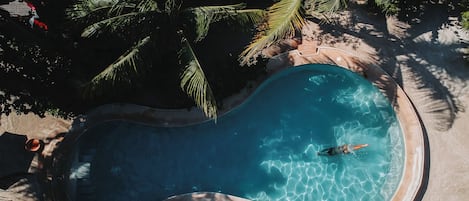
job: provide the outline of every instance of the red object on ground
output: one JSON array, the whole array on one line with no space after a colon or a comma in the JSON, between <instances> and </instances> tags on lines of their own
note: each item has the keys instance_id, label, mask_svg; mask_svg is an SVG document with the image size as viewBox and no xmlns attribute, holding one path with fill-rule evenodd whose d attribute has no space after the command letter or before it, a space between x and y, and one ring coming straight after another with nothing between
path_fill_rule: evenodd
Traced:
<instances>
[{"instance_id":1,"label":"red object on ground","mask_svg":"<svg viewBox=\"0 0 469 201\"><path fill-rule=\"evenodd\" d=\"M36 10L36 8L32 3L28 2L26 2L27 6L30 7L31 10Z\"/></svg>"},{"instance_id":2,"label":"red object on ground","mask_svg":"<svg viewBox=\"0 0 469 201\"><path fill-rule=\"evenodd\" d=\"M37 139L29 139L25 144L25 149L29 151L34 152L38 151L41 147L41 141Z\"/></svg>"},{"instance_id":3,"label":"red object on ground","mask_svg":"<svg viewBox=\"0 0 469 201\"><path fill-rule=\"evenodd\" d=\"M48 26L44 23L36 19L34 19L34 25L35 25L42 29L46 31L48 30Z\"/></svg>"}]
</instances>

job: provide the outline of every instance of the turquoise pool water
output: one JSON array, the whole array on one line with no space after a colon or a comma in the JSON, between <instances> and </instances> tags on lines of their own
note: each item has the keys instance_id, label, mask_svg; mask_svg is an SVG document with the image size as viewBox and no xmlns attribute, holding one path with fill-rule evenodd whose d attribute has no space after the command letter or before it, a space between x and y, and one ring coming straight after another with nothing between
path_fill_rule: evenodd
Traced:
<instances>
[{"instance_id":1,"label":"turquoise pool water","mask_svg":"<svg viewBox=\"0 0 469 201\"><path fill-rule=\"evenodd\" d=\"M220 192L254 200L345 200L389 200L398 186L403 168L404 150L401 130L393 110L385 97L367 81L353 73L338 67L325 65L307 65L286 70L264 82L246 102L234 110L219 118L216 124L212 121L185 127L154 127L119 121L105 123L89 130L81 137L77 147L81 163L72 167L71 177L87 180L86 188L77 188L77 196L91 189L94 200L160 200L173 195L201 191ZM368 147L347 155L333 156L317 156L317 152L323 148L345 144L368 143Z\"/></svg>"}]
</instances>

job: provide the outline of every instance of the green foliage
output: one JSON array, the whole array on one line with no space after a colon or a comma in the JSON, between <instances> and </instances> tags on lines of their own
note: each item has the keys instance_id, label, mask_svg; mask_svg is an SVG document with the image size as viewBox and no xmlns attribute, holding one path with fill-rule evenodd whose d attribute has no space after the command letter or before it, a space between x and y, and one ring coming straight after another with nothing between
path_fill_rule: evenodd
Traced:
<instances>
[{"instance_id":1,"label":"green foliage","mask_svg":"<svg viewBox=\"0 0 469 201\"><path fill-rule=\"evenodd\" d=\"M121 15L105 19L95 23L89 26L84 29L81 35L83 37L87 37L96 36L100 33L107 29L107 31L114 32L119 29L130 25L136 20L137 20L139 13L132 12L134 13L128 13Z\"/></svg>"},{"instance_id":2,"label":"green foliage","mask_svg":"<svg viewBox=\"0 0 469 201\"><path fill-rule=\"evenodd\" d=\"M304 3L304 7L308 14L313 15L331 14L347 6L347 1L345 0L305 0Z\"/></svg>"},{"instance_id":3,"label":"green foliage","mask_svg":"<svg viewBox=\"0 0 469 201\"><path fill-rule=\"evenodd\" d=\"M18 18L9 16L9 13L0 13L0 101L0 114L8 115L12 112L21 113L33 113L42 117L51 108L60 108L63 114L67 115L74 111L78 111L77 105L81 106L84 104L76 104L74 97L74 88L70 85L71 77L70 57L62 52L59 46L62 45L61 40L50 40L35 30L31 30L29 26L25 26L18 22Z\"/></svg>"},{"instance_id":4,"label":"green foliage","mask_svg":"<svg viewBox=\"0 0 469 201\"><path fill-rule=\"evenodd\" d=\"M208 34L210 24L217 22L221 20L230 18L232 19L239 20L243 23L249 24L258 22L262 19L264 12L261 10L256 9L246 10L242 10L247 6L244 4L234 4L236 5L218 6L207 6L191 8L185 10L184 12L189 13L192 15L195 22L195 28L196 34L195 41L197 42L202 40Z\"/></svg>"},{"instance_id":5,"label":"green foliage","mask_svg":"<svg viewBox=\"0 0 469 201\"><path fill-rule=\"evenodd\" d=\"M461 14L461 23L463 28L468 29L469 29L469 0L462 0L460 4L461 9L464 10ZM466 47L464 53L464 56L463 56L466 62L467 66L469 65L469 51Z\"/></svg>"},{"instance_id":6,"label":"green foliage","mask_svg":"<svg viewBox=\"0 0 469 201\"><path fill-rule=\"evenodd\" d=\"M88 82L84 88L84 95L88 97L92 97L98 92L105 93L101 91L103 90L103 85L106 85L107 83L111 83L111 85L116 85L116 83L126 83L131 84L134 79L135 75L139 74L138 63L140 60L140 55L142 51L146 51L146 49L151 41L150 35L139 41L137 44L129 49L116 60L92 79L90 82Z\"/></svg>"},{"instance_id":7,"label":"green foliage","mask_svg":"<svg viewBox=\"0 0 469 201\"><path fill-rule=\"evenodd\" d=\"M460 7L463 12L461 12L461 23L463 28L468 29L469 29L469 0L462 0L459 4ZM465 48L463 54L464 54L463 56L466 62L466 66L469 66L469 49L467 48Z\"/></svg>"},{"instance_id":8,"label":"green foliage","mask_svg":"<svg viewBox=\"0 0 469 201\"><path fill-rule=\"evenodd\" d=\"M217 115L216 101L212 92L211 88L200 63L191 46L186 37L185 38L181 32L179 34L181 37L181 45L182 47L179 53L180 62L184 67L183 73L181 75L181 81L180 86L188 95L194 99L199 108L210 118L216 119Z\"/></svg>"},{"instance_id":9,"label":"green foliage","mask_svg":"<svg viewBox=\"0 0 469 201\"><path fill-rule=\"evenodd\" d=\"M398 2L398 0L376 0L374 1L376 4L385 14L390 15L398 13L399 9L397 4Z\"/></svg>"},{"instance_id":10,"label":"green foliage","mask_svg":"<svg viewBox=\"0 0 469 201\"><path fill-rule=\"evenodd\" d=\"M463 11L461 18L462 18L462 22L461 22L463 27L466 29L469 29L469 11L465 11L464 13Z\"/></svg>"},{"instance_id":11,"label":"green foliage","mask_svg":"<svg viewBox=\"0 0 469 201\"><path fill-rule=\"evenodd\" d=\"M469 0L461 0L461 3L460 1L459 5L463 10L468 10L469 8Z\"/></svg>"},{"instance_id":12,"label":"green foliage","mask_svg":"<svg viewBox=\"0 0 469 201\"><path fill-rule=\"evenodd\" d=\"M180 88L194 99L195 103L203 110L208 117L215 118L217 109L215 99L198 59L192 43L200 42L207 36L211 24L227 20L238 20L242 23L251 25L261 20L264 12L258 9L245 9L245 4L213 6L200 6L194 7L186 6L183 1L175 0L156 1L152 0L82 0L71 7L68 11L69 18L74 21L88 25L83 29L81 36L86 38L93 37L99 37L105 34L113 34L135 45L131 46L111 64L96 75L85 86L85 94L92 96L101 95L113 90L122 90L120 86L131 85L146 74L141 72L149 68L178 66L182 71ZM169 61L165 56L180 52L179 61ZM157 66L151 62L159 59L166 65ZM190 33L182 37L184 42L180 43L181 39L179 33Z\"/></svg>"},{"instance_id":13,"label":"green foliage","mask_svg":"<svg viewBox=\"0 0 469 201\"><path fill-rule=\"evenodd\" d=\"M267 8L267 14L263 22L258 25L258 31L250 45L242 52L239 58L241 65L252 65L256 63L258 58L261 54L262 50L270 46L279 42L284 39L293 37L296 31L301 30L304 24L304 14L319 18L322 18L326 15L331 14L345 7L346 7L347 0L281 0Z\"/></svg>"},{"instance_id":14,"label":"green foliage","mask_svg":"<svg viewBox=\"0 0 469 201\"><path fill-rule=\"evenodd\" d=\"M109 11L117 2L117 0L111 0L107 1L103 0L102 1L90 0L82 0L77 3L73 5L72 6L71 8L67 9L67 17L70 19L76 20L88 17L92 15L97 14L99 15L101 11Z\"/></svg>"},{"instance_id":15,"label":"green foliage","mask_svg":"<svg viewBox=\"0 0 469 201\"><path fill-rule=\"evenodd\" d=\"M63 110L57 107L51 107L46 110L46 113L58 118L69 119L71 119L76 115L70 112L63 111Z\"/></svg>"},{"instance_id":16,"label":"green foliage","mask_svg":"<svg viewBox=\"0 0 469 201\"><path fill-rule=\"evenodd\" d=\"M302 11L302 0L281 0L271 6L268 10L267 17L267 21L261 25L260 31L257 34L254 39L248 47L241 53L240 57L240 61L242 65L252 65L256 63L256 59L264 48L268 47L281 39L289 37L294 37L295 31L299 29L303 26L304 22Z\"/></svg>"}]
</instances>

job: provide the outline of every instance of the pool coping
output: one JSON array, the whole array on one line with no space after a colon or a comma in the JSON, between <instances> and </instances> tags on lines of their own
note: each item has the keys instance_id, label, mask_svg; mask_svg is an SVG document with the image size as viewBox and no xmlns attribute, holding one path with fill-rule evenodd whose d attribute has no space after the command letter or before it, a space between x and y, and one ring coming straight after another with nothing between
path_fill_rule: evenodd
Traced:
<instances>
[{"instance_id":1,"label":"pool coping","mask_svg":"<svg viewBox=\"0 0 469 201\"><path fill-rule=\"evenodd\" d=\"M420 194L421 188L424 181L426 159L426 155L428 155L427 147L425 143L426 132L419 115L411 100L400 86L393 81L389 83L387 83L393 86L386 85L384 89L388 87L395 87L396 89L395 93L396 97L393 104L403 133L405 144L405 164L400 183L397 190L394 194L391 200L396 201L409 200L414 200L418 199L418 194ZM392 79L384 70L376 68L369 68L364 72L369 75L380 75Z\"/></svg>"},{"instance_id":2,"label":"pool coping","mask_svg":"<svg viewBox=\"0 0 469 201\"><path fill-rule=\"evenodd\" d=\"M243 198L238 197L231 195L221 193L213 192L193 192L195 193L190 193L179 195L172 196L164 200L165 201L205 201L209 200L216 201L250 201L250 200Z\"/></svg>"},{"instance_id":3,"label":"pool coping","mask_svg":"<svg viewBox=\"0 0 469 201\"><path fill-rule=\"evenodd\" d=\"M393 105L404 135L405 147L405 164L400 183L391 200L396 201L417 199L422 192L422 186L425 169L427 150L424 142L425 130L418 114L410 99L399 85L383 70L377 66L370 65L366 66L360 63L346 62L350 64L359 64L354 66L348 65L346 66L331 62L329 55L325 64L334 64L359 73L363 75L383 92ZM67 156L71 156L71 149L83 133L95 126L106 122L120 120L152 126L169 126L173 127L191 125L211 120L206 118L198 108L184 109L157 109L139 105L125 104L109 104L95 108L84 116L80 116L75 119L67 136L56 151L50 171L56 179L52 181L51 187L54 191L53 196L59 200L75 200L62 189L61 193L58 187L65 187L65 182L69 182L64 176L59 174ZM255 91L260 84L274 74L283 69L303 64L314 64L306 58L315 57L315 64L320 64L318 59L324 52L333 51L345 60L349 59L359 61L359 59L351 54L342 50L329 47L318 47L315 54L303 54L298 49L273 57L267 64L268 74L260 78L249 88L245 89L240 93L224 100L224 107L219 112L219 117L225 114L240 104ZM182 194L180 199L188 196L191 194ZM171 200L179 200L177 196ZM207 192L204 194L216 194ZM298 62L303 59L304 63Z\"/></svg>"},{"instance_id":4,"label":"pool coping","mask_svg":"<svg viewBox=\"0 0 469 201\"><path fill-rule=\"evenodd\" d=\"M403 201L420 200L425 192L428 180L429 162L429 145L426 130L416 108L413 104L410 98L388 73L378 66L361 62L360 58L351 53L341 49L330 47L320 46L314 47L314 41L309 43L304 43L306 47L303 52L301 45L297 50L293 50L282 56L283 58L274 65L283 66L282 62L288 61L292 62L295 66L304 64L315 63L333 64L350 70L360 74L378 88L386 96L393 106L403 132L405 149L405 163L400 182L398 187L391 199L393 201Z\"/></svg>"}]
</instances>

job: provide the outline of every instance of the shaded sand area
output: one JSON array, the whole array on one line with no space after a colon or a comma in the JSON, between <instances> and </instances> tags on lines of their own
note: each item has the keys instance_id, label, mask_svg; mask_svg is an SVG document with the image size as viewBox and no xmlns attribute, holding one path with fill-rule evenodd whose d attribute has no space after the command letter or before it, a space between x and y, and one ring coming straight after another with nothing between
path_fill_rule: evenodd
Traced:
<instances>
[{"instance_id":1,"label":"shaded sand area","mask_svg":"<svg viewBox=\"0 0 469 201\"><path fill-rule=\"evenodd\" d=\"M52 178L46 174L46 168L50 167L53 152L62 140L64 135L69 130L71 122L66 120L47 115L43 118L33 114L17 114L13 113L8 116L0 115L0 158L2 161L0 164L0 200L30 201L43 200L46 193L48 184ZM39 139L43 141L45 145L36 153L25 150L25 143L27 139Z\"/></svg>"},{"instance_id":2,"label":"shaded sand area","mask_svg":"<svg viewBox=\"0 0 469 201\"><path fill-rule=\"evenodd\" d=\"M348 60L346 55L340 57L335 53L326 54L326 62L358 67L363 66L379 66L389 73L407 93L415 105L423 120L427 130L430 152L430 169L426 192L423 196L422 200L466 200L469 196L469 161L466 157L469 153L469 147L463 145L469 141L468 129L469 115L466 111L469 103L469 68L462 58L462 52L467 50L469 39L469 33L461 28L457 20L457 16L452 13L448 13L443 6L435 5L428 8L423 16L414 19L412 24L402 22L393 17L375 16L352 6L351 11L342 12L338 17L332 19L333 24L324 24L310 21L303 31L303 44L298 48L303 55L316 54L317 47L323 47L326 53L329 46L344 50L339 55L351 54L359 60ZM8 133L43 139L49 146L38 155L33 156L25 171L35 173L34 168L39 166L33 158L49 156L55 144L61 140L61 134L67 131L72 122L49 116L42 119L32 114L24 115L17 115L13 114L7 117L2 114L1 118L0 133L4 135ZM294 64L304 62L324 62L305 57L300 57L310 61L300 61L294 58L298 51L293 51L289 53L291 60L284 61ZM24 189L15 188L31 179L31 175L26 175L13 190L25 193ZM41 200L29 195L30 199L23 200ZM41 175L40 178L47 178L47 175ZM31 188L35 192L41 191Z\"/></svg>"}]
</instances>

